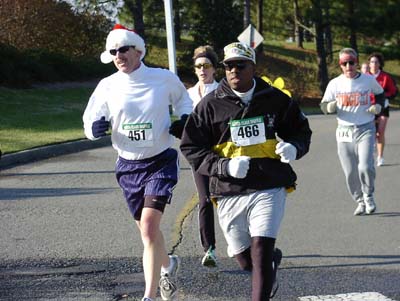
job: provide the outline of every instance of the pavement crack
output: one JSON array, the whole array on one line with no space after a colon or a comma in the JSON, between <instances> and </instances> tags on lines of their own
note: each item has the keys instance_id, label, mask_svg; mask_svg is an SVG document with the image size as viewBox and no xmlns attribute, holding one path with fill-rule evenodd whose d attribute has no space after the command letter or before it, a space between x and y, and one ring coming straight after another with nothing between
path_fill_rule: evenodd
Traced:
<instances>
[{"instance_id":1,"label":"pavement crack","mask_svg":"<svg viewBox=\"0 0 400 301\"><path fill-rule=\"evenodd\" d=\"M173 230L172 238L173 244L170 254L174 254L174 253L181 243L183 239L183 226L187 218L192 214L195 209L197 205L199 200L198 199L197 194L194 194L189 202L187 202L183 209L180 212L175 222L175 224Z\"/></svg>"}]
</instances>

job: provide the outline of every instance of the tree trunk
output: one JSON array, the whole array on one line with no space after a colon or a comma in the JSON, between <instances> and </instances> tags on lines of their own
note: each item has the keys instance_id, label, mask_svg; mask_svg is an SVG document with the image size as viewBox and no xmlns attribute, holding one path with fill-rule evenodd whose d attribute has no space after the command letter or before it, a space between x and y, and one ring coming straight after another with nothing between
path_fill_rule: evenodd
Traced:
<instances>
[{"instance_id":1,"label":"tree trunk","mask_svg":"<svg viewBox=\"0 0 400 301\"><path fill-rule=\"evenodd\" d=\"M352 48L358 53L357 38L357 33L356 35L358 25L357 23L357 19L355 15L355 4L353 0L347 0L348 14L348 23L350 32L350 36L349 41Z\"/></svg>"},{"instance_id":2,"label":"tree trunk","mask_svg":"<svg viewBox=\"0 0 400 301\"><path fill-rule=\"evenodd\" d=\"M257 28L259 33L265 38L263 35L263 0L258 0L257 17ZM260 53L264 52L263 51L263 43L261 43L257 48L257 52Z\"/></svg>"},{"instance_id":3,"label":"tree trunk","mask_svg":"<svg viewBox=\"0 0 400 301\"><path fill-rule=\"evenodd\" d=\"M144 39L145 39L145 28L143 18L143 9L142 0L132 0L128 1L125 1L125 4L128 8L132 15L134 19L134 28L137 33Z\"/></svg>"},{"instance_id":4,"label":"tree trunk","mask_svg":"<svg viewBox=\"0 0 400 301\"><path fill-rule=\"evenodd\" d=\"M314 5L315 28L316 34L316 43L317 55L318 73L319 87L322 95L323 94L328 84L328 74L326 60L326 53L324 39L324 28L322 11L320 3L320 0L312 1Z\"/></svg>"},{"instance_id":5,"label":"tree trunk","mask_svg":"<svg viewBox=\"0 0 400 301\"><path fill-rule=\"evenodd\" d=\"M181 26L179 8L179 0L174 0L174 25L175 41L177 42L181 42Z\"/></svg>"},{"instance_id":6,"label":"tree trunk","mask_svg":"<svg viewBox=\"0 0 400 301\"><path fill-rule=\"evenodd\" d=\"M294 0L293 4L294 6L294 16L295 38L297 45L297 47L301 48L305 48L303 46L303 39L304 41L303 32L303 28L299 26L299 22L301 22L301 19L298 6L298 0Z\"/></svg>"},{"instance_id":7,"label":"tree trunk","mask_svg":"<svg viewBox=\"0 0 400 301\"><path fill-rule=\"evenodd\" d=\"M250 0L244 0L244 12L243 21L244 29L248 27L250 23Z\"/></svg>"},{"instance_id":8,"label":"tree trunk","mask_svg":"<svg viewBox=\"0 0 400 301\"><path fill-rule=\"evenodd\" d=\"M325 19L325 47L327 54L327 59L330 64L333 60L333 46L331 29L330 16L330 9L328 1L326 1L324 5Z\"/></svg>"}]
</instances>

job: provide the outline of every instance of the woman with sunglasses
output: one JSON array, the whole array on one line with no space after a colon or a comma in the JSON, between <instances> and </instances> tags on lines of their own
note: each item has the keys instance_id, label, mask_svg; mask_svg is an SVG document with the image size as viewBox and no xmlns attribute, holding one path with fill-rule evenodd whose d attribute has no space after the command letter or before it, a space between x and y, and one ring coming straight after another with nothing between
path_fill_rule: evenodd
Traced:
<instances>
[{"instance_id":1,"label":"woman with sunglasses","mask_svg":"<svg viewBox=\"0 0 400 301\"><path fill-rule=\"evenodd\" d=\"M189 96L190 96L193 102L193 107L195 107L205 95L216 89L218 85L218 83L215 79L216 70L218 61L218 57L212 47L208 45L197 47L194 51L193 59L194 65L194 70L197 77L198 81L194 86L188 89Z\"/></svg>"},{"instance_id":2,"label":"woman with sunglasses","mask_svg":"<svg viewBox=\"0 0 400 301\"><path fill-rule=\"evenodd\" d=\"M337 116L338 126L336 130L337 149L340 162L346 178L347 187L353 199L358 204L353 215L372 214L376 209L376 205L374 199L374 194L375 170L373 152L374 154L375 128L375 115L380 113L384 103L384 92L382 88L372 76L357 71L358 56L355 50L351 48L344 48L339 53L339 63L342 74L331 80L328 85L325 92L320 105L324 114L333 113L337 112Z\"/></svg>"},{"instance_id":3,"label":"woman with sunglasses","mask_svg":"<svg viewBox=\"0 0 400 301\"><path fill-rule=\"evenodd\" d=\"M377 161L377 166L381 166L384 164L384 160L383 155L385 143L385 131L386 127L389 117L389 100L395 98L397 89L393 80L389 74L383 71L384 61L383 55L379 53L373 53L368 57L369 67L369 74L373 75L378 82L384 90L385 96L385 101L384 106L380 114L376 115L375 119L376 121L376 139Z\"/></svg>"},{"instance_id":4,"label":"woman with sunglasses","mask_svg":"<svg viewBox=\"0 0 400 301\"><path fill-rule=\"evenodd\" d=\"M199 211L198 216L199 220L200 240L205 253L201 262L203 266L212 267L217 267L217 261L215 253L215 235L214 218L213 205L210 200L209 183L209 178L194 171L193 170L193 175L199 199ZM212 47L208 45L197 47L194 51L193 59L194 65L194 71L199 81L194 86L188 89L189 95L193 102L193 108L200 102L203 97L217 88L218 83L215 79L215 75L218 61L218 57Z\"/></svg>"}]
</instances>

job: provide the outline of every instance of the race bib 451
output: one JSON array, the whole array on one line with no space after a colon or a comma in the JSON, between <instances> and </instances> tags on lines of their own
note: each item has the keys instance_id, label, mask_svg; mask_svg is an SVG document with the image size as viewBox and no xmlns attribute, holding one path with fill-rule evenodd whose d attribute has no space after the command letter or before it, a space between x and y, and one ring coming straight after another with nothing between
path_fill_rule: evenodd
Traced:
<instances>
[{"instance_id":1,"label":"race bib 451","mask_svg":"<svg viewBox=\"0 0 400 301\"><path fill-rule=\"evenodd\" d=\"M153 132L152 123L142 123L138 124L129 123L125 124L122 124L122 128L127 138L134 142L136 147L149 147L153 146Z\"/></svg>"}]
</instances>

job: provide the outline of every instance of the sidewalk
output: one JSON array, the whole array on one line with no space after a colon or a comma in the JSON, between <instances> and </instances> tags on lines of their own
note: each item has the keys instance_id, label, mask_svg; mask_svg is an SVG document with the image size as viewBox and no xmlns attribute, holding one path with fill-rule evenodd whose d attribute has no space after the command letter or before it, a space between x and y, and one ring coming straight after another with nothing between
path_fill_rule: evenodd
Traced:
<instances>
[{"instance_id":1,"label":"sidewalk","mask_svg":"<svg viewBox=\"0 0 400 301\"><path fill-rule=\"evenodd\" d=\"M105 146L111 145L111 135L106 137L95 141L93 141L86 139L45 146L14 153L2 155L0 159L0 170L8 169L19 165L28 163L49 158L81 151Z\"/></svg>"}]
</instances>

